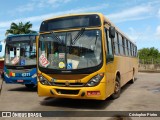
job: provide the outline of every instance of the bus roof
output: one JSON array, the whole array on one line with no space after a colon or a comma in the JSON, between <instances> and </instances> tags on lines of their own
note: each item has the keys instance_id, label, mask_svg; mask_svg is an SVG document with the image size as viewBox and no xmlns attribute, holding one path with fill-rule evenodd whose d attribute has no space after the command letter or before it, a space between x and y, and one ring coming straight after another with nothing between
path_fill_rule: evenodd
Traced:
<instances>
[{"instance_id":1,"label":"bus roof","mask_svg":"<svg viewBox=\"0 0 160 120\"><path fill-rule=\"evenodd\" d=\"M18 34L12 35L8 35L7 38L12 37L27 36L37 36L39 34L37 33L32 33L28 34Z\"/></svg>"},{"instance_id":2,"label":"bus roof","mask_svg":"<svg viewBox=\"0 0 160 120\"><path fill-rule=\"evenodd\" d=\"M58 16L44 20L45 21L51 20L56 18L60 18L74 16L88 15L91 15L96 14L103 18L104 22L106 22L110 25L114 27L115 27L116 31L117 31L122 35L128 40L134 44L136 47L136 44L132 41L130 40L128 36L121 31L117 26L116 28L116 24L115 26L111 21L111 20L108 19L104 14L96 12L92 12L94 13L87 13L73 14L69 14Z\"/></svg>"},{"instance_id":3,"label":"bus roof","mask_svg":"<svg viewBox=\"0 0 160 120\"><path fill-rule=\"evenodd\" d=\"M101 13L94 12L96 13L92 12L94 13L85 13L73 14L69 14L58 16L53 17L48 19L43 20L46 21L57 18L61 18L66 17L75 16L88 15L96 14L99 15L104 15Z\"/></svg>"}]
</instances>

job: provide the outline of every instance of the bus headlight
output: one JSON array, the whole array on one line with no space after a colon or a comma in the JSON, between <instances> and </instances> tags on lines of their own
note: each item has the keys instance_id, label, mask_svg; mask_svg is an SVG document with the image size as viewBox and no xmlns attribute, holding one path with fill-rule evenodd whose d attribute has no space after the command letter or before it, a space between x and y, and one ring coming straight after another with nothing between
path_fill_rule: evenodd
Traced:
<instances>
[{"instance_id":1,"label":"bus headlight","mask_svg":"<svg viewBox=\"0 0 160 120\"><path fill-rule=\"evenodd\" d=\"M38 77L37 76L36 72L33 76L32 74L32 78Z\"/></svg>"},{"instance_id":2,"label":"bus headlight","mask_svg":"<svg viewBox=\"0 0 160 120\"><path fill-rule=\"evenodd\" d=\"M101 73L95 76L91 79L89 81L86 85L86 86L90 87L98 85L102 79L104 75L104 73Z\"/></svg>"},{"instance_id":3,"label":"bus headlight","mask_svg":"<svg viewBox=\"0 0 160 120\"><path fill-rule=\"evenodd\" d=\"M48 80L41 75L37 78L39 78L39 82L44 85L52 85Z\"/></svg>"}]
</instances>

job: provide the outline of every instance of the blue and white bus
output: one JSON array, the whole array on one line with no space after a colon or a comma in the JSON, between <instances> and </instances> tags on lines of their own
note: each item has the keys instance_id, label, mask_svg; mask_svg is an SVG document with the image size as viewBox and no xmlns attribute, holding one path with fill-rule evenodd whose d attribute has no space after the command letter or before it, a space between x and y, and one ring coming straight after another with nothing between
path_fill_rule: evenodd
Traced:
<instances>
[{"instance_id":1,"label":"blue and white bus","mask_svg":"<svg viewBox=\"0 0 160 120\"><path fill-rule=\"evenodd\" d=\"M34 88L37 84L37 78L36 59L36 41L38 37L38 34L34 34L36 33L32 34L27 34L11 35L7 36L6 41L5 53L4 72L4 79L6 83L11 84L22 84L26 86L28 88Z\"/></svg>"}]
</instances>

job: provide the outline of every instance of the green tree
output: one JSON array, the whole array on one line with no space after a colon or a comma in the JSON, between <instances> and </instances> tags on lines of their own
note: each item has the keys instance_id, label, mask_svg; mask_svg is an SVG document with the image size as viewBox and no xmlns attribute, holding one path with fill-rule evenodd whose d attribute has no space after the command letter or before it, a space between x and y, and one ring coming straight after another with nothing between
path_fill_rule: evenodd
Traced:
<instances>
[{"instance_id":1,"label":"green tree","mask_svg":"<svg viewBox=\"0 0 160 120\"><path fill-rule=\"evenodd\" d=\"M157 49L153 47L150 48L150 54L148 55L155 59L157 59L159 54L159 53L158 49Z\"/></svg>"},{"instance_id":2,"label":"green tree","mask_svg":"<svg viewBox=\"0 0 160 120\"><path fill-rule=\"evenodd\" d=\"M6 35L7 36L9 34L25 34L32 33L36 33L36 31L31 30L32 26L33 25L29 22L24 23L20 22L17 24L13 22L14 23L11 23L10 29L6 30L5 36Z\"/></svg>"},{"instance_id":3,"label":"green tree","mask_svg":"<svg viewBox=\"0 0 160 120\"><path fill-rule=\"evenodd\" d=\"M158 57L160 60L160 53L159 51Z\"/></svg>"},{"instance_id":4,"label":"green tree","mask_svg":"<svg viewBox=\"0 0 160 120\"><path fill-rule=\"evenodd\" d=\"M150 48L146 48L140 49L138 52L140 60L141 59L151 59L149 58L157 59L160 55L159 51L157 51L159 50L153 47Z\"/></svg>"},{"instance_id":5,"label":"green tree","mask_svg":"<svg viewBox=\"0 0 160 120\"><path fill-rule=\"evenodd\" d=\"M141 59L146 59L149 54L149 48L145 48L141 49L138 51L139 57Z\"/></svg>"}]
</instances>

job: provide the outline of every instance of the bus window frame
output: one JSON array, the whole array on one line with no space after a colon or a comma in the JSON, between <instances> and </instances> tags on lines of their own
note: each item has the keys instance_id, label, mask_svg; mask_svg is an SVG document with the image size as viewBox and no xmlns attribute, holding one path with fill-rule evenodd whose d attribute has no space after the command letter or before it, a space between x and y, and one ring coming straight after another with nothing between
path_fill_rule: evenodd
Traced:
<instances>
[{"instance_id":1,"label":"bus window frame","mask_svg":"<svg viewBox=\"0 0 160 120\"><path fill-rule=\"evenodd\" d=\"M110 38L109 35L109 31L106 27L104 31L105 33L105 45L106 53L105 51L106 55L106 63L109 63L114 61L114 55L113 46L114 48L113 42L113 38ZM107 46L109 45L108 42L109 44L109 38L110 40L110 44L112 46ZM109 48L111 47L111 49ZM110 53L110 51L111 51L111 52ZM108 55L108 53L109 53L109 54Z\"/></svg>"}]
</instances>

